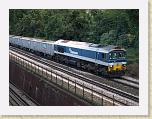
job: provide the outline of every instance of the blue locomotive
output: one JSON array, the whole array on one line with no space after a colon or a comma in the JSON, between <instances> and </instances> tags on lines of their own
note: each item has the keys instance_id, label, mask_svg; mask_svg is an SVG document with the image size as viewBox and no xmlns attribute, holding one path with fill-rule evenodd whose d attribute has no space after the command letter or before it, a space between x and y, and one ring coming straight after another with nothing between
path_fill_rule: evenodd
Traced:
<instances>
[{"instance_id":1,"label":"blue locomotive","mask_svg":"<svg viewBox=\"0 0 152 119\"><path fill-rule=\"evenodd\" d=\"M84 42L65 40L60 39L60 40L53 42L46 41L38 39L25 37L15 36L10 36L9 39L10 44L31 51L45 55L49 56L50 58L55 60L59 62L62 62L66 64L71 64L89 71L99 72L100 74L112 77L115 76L121 76L125 74L127 61L126 58L126 50L121 48L117 46L110 45L106 46L102 46L102 45Z\"/></svg>"},{"instance_id":2,"label":"blue locomotive","mask_svg":"<svg viewBox=\"0 0 152 119\"><path fill-rule=\"evenodd\" d=\"M119 76L124 75L126 68L127 61L125 55L126 57L126 50L116 46L110 45L106 46L102 46L98 44L89 43L83 42L72 41L66 40L59 40L54 43L54 54L56 58L56 60L59 60L66 63L70 63L75 65L84 69L90 70L101 73L103 75L115 76Z\"/></svg>"}]
</instances>

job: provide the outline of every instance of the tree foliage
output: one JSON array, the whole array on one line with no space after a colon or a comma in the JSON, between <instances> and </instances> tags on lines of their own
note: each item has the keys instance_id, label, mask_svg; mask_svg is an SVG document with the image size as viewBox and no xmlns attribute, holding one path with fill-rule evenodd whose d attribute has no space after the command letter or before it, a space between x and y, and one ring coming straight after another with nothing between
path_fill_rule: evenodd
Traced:
<instances>
[{"instance_id":1,"label":"tree foliage","mask_svg":"<svg viewBox=\"0 0 152 119\"><path fill-rule=\"evenodd\" d=\"M120 45L127 48L128 47L133 47L138 48L139 32L139 10L134 9L134 10L130 9L122 10L99 10L95 9L89 10L67 10L69 9L61 10L44 10L46 9L40 10L36 10L27 9L29 10L21 9L10 9L9 14L9 24L10 28L9 29L10 34L17 35L19 35L31 37L37 37L46 39L50 40L65 39L81 41L97 43L103 44L107 44Z\"/></svg>"}]
</instances>

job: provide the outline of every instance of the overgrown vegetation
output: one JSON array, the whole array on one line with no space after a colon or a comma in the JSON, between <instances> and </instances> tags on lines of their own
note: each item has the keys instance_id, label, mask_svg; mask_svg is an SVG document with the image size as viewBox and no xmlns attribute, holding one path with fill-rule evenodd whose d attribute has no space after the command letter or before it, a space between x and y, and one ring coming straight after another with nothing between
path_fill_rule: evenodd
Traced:
<instances>
[{"instance_id":1,"label":"overgrown vegetation","mask_svg":"<svg viewBox=\"0 0 152 119\"><path fill-rule=\"evenodd\" d=\"M134 9L114 10L95 10L97 9L89 10L34 10L29 10L21 9L23 10L15 9L11 9L9 12L9 26L10 26L9 30L10 34L25 36L30 37L37 37L50 40L66 39L82 41L102 44L109 45L109 44L118 45L123 47L127 50L128 66L131 67L128 72L132 72L136 70L137 71L138 70L136 66L138 66L139 60L139 10ZM135 73L134 77L138 77L138 73Z\"/></svg>"}]
</instances>

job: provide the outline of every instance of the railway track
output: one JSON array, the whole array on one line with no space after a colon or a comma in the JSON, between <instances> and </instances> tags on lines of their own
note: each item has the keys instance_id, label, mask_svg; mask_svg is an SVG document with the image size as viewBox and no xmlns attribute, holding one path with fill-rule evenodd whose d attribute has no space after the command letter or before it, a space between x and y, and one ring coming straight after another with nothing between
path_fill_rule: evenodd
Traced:
<instances>
[{"instance_id":1,"label":"railway track","mask_svg":"<svg viewBox=\"0 0 152 119\"><path fill-rule=\"evenodd\" d=\"M116 82L117 82L130 87L137 89L139 89L139 82L137 81L135 82L131 80L126 79L122 77L123 78L118 78L108 79Z\"/></svg>"},{"instance_id":2,"label":"railway track","mask_svg":"<svg viewBox=\"0 0 152 119\"><path fill-rule=\"evenodd\" d=\"M139 84L139 80L137 79L132 78L127 76L123 76L120 78L125 79L129 82L131 82L135 84Z\"/></svg>"},{"instance_id":3,"label":"railway track","mask_svg":"<svg viewBox=\"0 0 152 119\"><path fill-rule=\"evenodd\" d=\"M114 87L107 85L109 84L101 83L100 81L101 79L97 81L98 80L91 80L96 78L95 77L91 79L91 78L90 74L89 77L84 76L86 75L82 75L72 72L71 70L67 70L67 68L60 67L56 65L53 65L51 62L53 61L49 61L45 59L45 61L43 58L36 56L35 57L30 54L32 53L28 53L24 51L14 48L11 47L10 49L16 52L32 59L36 61L41 62L41 63L51 67L51 68L64 72L69 75L77 78L92 85L95 85L96 86L104 89L115 94L116 95L122 96L123 97L129 99L138 103L139 101L139 100L138 96L135 95L124 91L113 86ZM104 79L102 78L102 80L106 80Z\"/></svg>"},{"instance_id":4,"label":"railway track","mask_svg":"<svg viewBox=\"0 0 152 119\"><path fill-rule=\"evenodd\" d=\"M28 106L28 103L27 103L21 98L15 93L17 92L14 92L10 87L9 91L10 90L9 94L10 92L9 97L10 95L10 101L9 101L11 105L20 106Z\"/></svg>"},{"instance_id":5,"label":"railway track","mask_svg":"<svg viewBox=\"0 0 152 119\"><path fill-rule=\"evenodd\" d=\"M10 82L9 85L9 104L12 106L35 106L39 104L35 102L33 102L33 99L32 101L30 97L26 95L25 97L25 95L22 91L18 90L12 82Z\"/></svg>"}]
</instances>

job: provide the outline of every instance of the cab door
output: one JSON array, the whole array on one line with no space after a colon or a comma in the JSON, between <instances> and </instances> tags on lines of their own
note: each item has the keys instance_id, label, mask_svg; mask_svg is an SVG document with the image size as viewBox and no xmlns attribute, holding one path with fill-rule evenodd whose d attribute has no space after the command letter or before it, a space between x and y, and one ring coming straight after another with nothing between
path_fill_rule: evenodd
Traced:
<instances>
[{"instance_id":1,"label":"cab door","mask_svg":"<svg viewBox=\"0 0 152 119\"><path fill-rule=\"evenodd\" d=\"M100 59L100 51L99 53L97 49L96 54L95 60L97 64L98 59L99 61Z\"/></svg>"}]
</instances>

